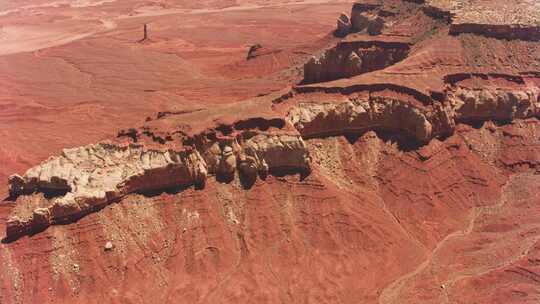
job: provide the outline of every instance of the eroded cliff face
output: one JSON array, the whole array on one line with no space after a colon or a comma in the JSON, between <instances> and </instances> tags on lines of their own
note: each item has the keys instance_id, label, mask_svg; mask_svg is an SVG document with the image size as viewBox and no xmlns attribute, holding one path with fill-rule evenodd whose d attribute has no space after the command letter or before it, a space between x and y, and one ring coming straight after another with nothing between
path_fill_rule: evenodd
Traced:
<instances>
[{"instance_id":1,"label":"eroded cliff face","mask_svg":"<svg viewBox=\"0 0 540 304\"><path fill-rule=\"evenodd\" d=\"M35 209L31 214L21 214L10 219L6 227L8 237L15 236L46 228L52 223L70 222L117 199L129 193L147 191L197 183L203 183L207 175L207 169L203 159L196 151L192 153L183 153L171 151L145 151L143 147L132 145L124 147L111 144L98 144L64 150L62 155L51 158L40 166L31 169L22 177L14 175L10 177L10 192L12 196L38 191L46 193L64 192L59 197L51 199L50 205Z\"/></svg>"},{"instance_id":2,"label":"eroded cliff face","mask_svg":"<svg viewBox=\"0 0 540 304\"><path fill-rule=\"evenodd\" d=\"M536 41L540 40L540 27L539 23L540 17L538 13L540 6L539 2L529 0L513 3L510 7L502 1L495 1L491 3L484 3L481 1L474 1L470 2L462 1L426 0L424 9L433 16L447 18L450 23L449 32L454 35L469 33L502 39L512 39L531 40Z\"/></svg>"},{"instance_id":3,"label":"eroded cliff face","mask_svg":"<svg viewBox=\"0 0 540 304\"><path fill-rule=\"evenodd\" d=\"M136 144L123 145L110 143L103 143L70 149L65 149L62 155L51 158L42 164L29 170L24 176L12 175L9 180L9 187L11 196L41 192L55 197L50 200L50 204L37 208L30 212L24 209L9 219L6 226L6 237L10 239L29 233L35 233L53 224L71 222L91 212L96 211L130 193L148 193L170 189L192 186L203 188L209 174L215 175L220 179L227 180L235 177L236 172L245 183L252 184L258 175L265 177L270 172L286 171L308 173L310 169L309 154L302 138L298 135L256 134L243 135L240 142L235 138L220 141L206 142L207 149L200 151L190 145L180 150L152 150Z\"/></svg>"},{"instance_id":4,"label":"eroded cliff face","mask_svg":"<svg viewBox=\"0 0 540 304\"><path fill-rule=\"evenodd\" d=\"M330 97L327 102L305 103L300 103L292 108L289 112L287 118L299 131L305 137L316 137L363 132L371 130L384 130L401 132L419 142L427 142L435 137L448 135L454 132L456 124L461 123L479 122L491 120L504 121L540 116L540 104L538 87L517 89L509 91L497 88L472 89L461 87L449 87L446 91L442 101L436 101L427 106L417 104L395 97L371 96L367 98L352 94L343 101L333 101Z\"/></svg>"},{"instance_id":5,"label":"eroded cliff face","mask_svg":"<svg viewBox=\"0 0 540 304\"><path fill-rule=\"evenodd\" d=\"M209 303L224 302L417 303L419 298L432 303L493 299L522 303L536 298L537 282L529 277L538 267L540 237L538 175L540 168L540 73L538 43L519 34L500 36L471 31L452 31L462 13L479 23L484 16L466 14L465 3L476 10L479 2L392 1L355 3L350 17L341 15L338 30L347 37L304 66L304 83L274 93L220 107L160 112L140 126L121 131L109 141L70 149L9 180L12 205L6 215L6 238L0 248L6 271L0 272L0 302L21 303L46 299L55 302L100 302L112 299L122 302L145 303L173 302L182 297L186 302ZM489 25L500 16L512 15L498 2L493 5L502 9L486 16ZM477 295L465 294L461 290L475 290L475 286L496 286ZM358 280L359 271L371 280ZM37 255L33 248L46 248Z\"/></svg>"},{"instance_id":6,"label":"eroded cliff face","mask_svg":"<svg viewBox=\"0 0 540 304\"><path fill-rule=\"evenodd\" d=\"M451 297L464 297L459 290L467 281L456 280L463 270L448 253L457 250L473 257L462 267L481 267L482 272L498 268L499 263L510 263L534 242L538 200L535 179L520 178L510 183L522 185L526 191L503 208L490 208L500 201L509 174L530 174L535 169L505 166L503 162L524 160L524 151L529 151L529 160L539 161L537 147L527 146L540 130L539 120L531 119L500 126L488 123L478 129L463 125L451 136L443 141L435 139L420 149L402 151L396 143L382 139L374 132L367 132L353 141L340 137L313 138L305 141L312 157L312 173L303 181L292 175L280 177L270 175L245 191L238 179L224 184L209 178L203 191L190 188L174 194L164 194L149 198L142 195L132 194L98 212L87 215L73 225L52 227L29 238L22 238L7 245L10 249L1 253L12 271L2 277L4 283L32 286L36 282L24 274L40 269L41 287L34 294L5 288L4 299L17 298L24 302L39 298L75 302L116 300L154 303L174 301L180 296L187 296L184 288L195 289L200 288L216 291L190 294L190 301L214 302L228 298L248 304L254 297L267 297L267 302L284 296L291 301L328 296L330 300L378 302L380 296L384 304L402 301L413 303L419 294L408 291L429 288L423 295L436 302L442 296L439 285L444 284ZM340 295L314 288L322 279L336 282L334 288ZM508 217L519 207L528 206L519 218L521 224L508 226ZM358 282L355 269L366 269L378 279ZM236 286L219 283L225 275L232 281L245 284L240 295ZM497 259L482 260L486 250L500 253ZM29 195L18 198L18 204L31 204ZM48 253L35 257L34 248L45 248ZM512 246L499 237L497 233L516 241ZM114 248L109 251L103 249L106 241L112 241ZM107 282L108 288L95 286L94 280ZM461 230L470 225L478 228L467 234ZM56 290L68 290L64 295L49 291L49 286ZM521 234L525 237L526 243L517 243L521 238L510 238ZM149 273L158 275L156 280L145 280ZM269 266L275 275L268 277L264 272ZM441 281L429 275L433 271L439 272ZM260 273L247 279L245 272ZM495 225L485 222L495 217ZM536 251L528 258L537 259ZM488 239L489 247L481 245ZM119 292L111 294L110 287ZM108 267L100 267L105 260ZM374 263L386 267L373 267Z\"/></svg>"},{"instance_id":7,"label":"eroded cliff face","mask_svg":"<svg viewBox=\"0 0 540 304\"><path fill-rule=\"evenodd\" d=\"M324 104L312 104L302 103L291 109L288 115L290 122L296 126L301 134L306 137L318 137L333 136L351 133L360 133L372 130L385 130L400 131L420 141L427 141L432 138L432 133L433 126L427 119L425 115L416 108L396 100L377 98L372 100L364 100L352 99L345 102L334 104L330 103Z\"/></svg>"},{"instance_id":8,"label":"eroded cliff face","mask_svg":"<svg viewBox=\"0 0 540 304\"><path fill-rule=\"evenodd\" d=\"M332 101L332 95L327 95L328 101L320 100L311 103L297 102L294 96L284 104L293 104L286 113L285 121L295 129L284 135L279 129L265 133L249 130L257 124L257 120L247 119L233 125L242 132L219 139L210 130L189 138L184 138L183 143L192 143L177 150L152 150L140 145L99 144L64 150L63 154L29 170L23 177L15 175L10 177L10 192L13 197L38 191L48 194L61 193L61 197L51 199L50 206L37 208L30 214L15 215L7 221L6 232L8 239L43 229L52 224L73 221L130 193L142 193L192 185L203 188L209 174L214 175L221 181L231 181L237 175L246 186L253 185L257 176L266 177L270 172L307 173L311 171L310 152L303 139L365 133L369 131L387 131L401 134L419 144L425 144L434 138L447 136L453 133L457 124L490 121L509 121L540 116L539 88L523 86L510 90L495 88L470 89L453 84L447 88L441 101L434 101L429 105L411 102L404 99L370 95L366 98L357 93L341 96L342 101ZM220 126L227 134L232 131L234 127ZM151 138L160 142L153 133Z\"/></svg>"},{"instance_id":9,"label":"eroded cliff face","mask_svg":"<svg viewBox=\"0 0 540 304\"><path fill-rule=\"evenodd\" d=\"M313 56L304 66L304 84L329 81L341 78L345 78L385 68L402 60L406 57L409 51L409 44L402 42L368 41L363 41L341 42L335 47L325 51L324 53L318 56Z\"/></svg>"}]
</instances>

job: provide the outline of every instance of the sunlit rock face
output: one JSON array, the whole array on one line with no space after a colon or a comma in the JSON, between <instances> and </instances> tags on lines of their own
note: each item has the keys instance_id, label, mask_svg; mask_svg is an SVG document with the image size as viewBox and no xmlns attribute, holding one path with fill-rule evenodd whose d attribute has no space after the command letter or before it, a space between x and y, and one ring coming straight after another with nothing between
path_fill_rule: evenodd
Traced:
<instances>
[{"instance_id":1,"label":"sunlit rock face","mask_svg":"<svg viewBox=\"0 0 540 304\"><path fill-rule=\"evenodd\" d=\"M539 138L540 46L536 40L535 1L476 1L370 0L351 5L340 1L323 3L278 1L140 3L132 0L36 6L1 11L0 116L3 143L0 147L0 177L8 178L0 211L0 229L6 233L0 245L0 303L173 303L181 299L185 303L535 303L539 284L530 275L540 271L540 165ZM13 36L31 37L34 22L51 47L34 49L41 39L26 39L14 54ZM141 43L143 23L148 23L148 39Z\"/></svg>"}]
</instances>

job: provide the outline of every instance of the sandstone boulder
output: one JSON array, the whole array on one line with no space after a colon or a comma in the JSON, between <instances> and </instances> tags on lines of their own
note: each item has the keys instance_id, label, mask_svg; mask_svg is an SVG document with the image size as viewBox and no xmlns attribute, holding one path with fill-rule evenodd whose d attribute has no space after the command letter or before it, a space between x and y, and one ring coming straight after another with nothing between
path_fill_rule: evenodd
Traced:
<instances>
[{"instance_id":1,"label":"sandstone boulder","mask_svg":"<svg viewBox=\"0 0 540 304\"><path fill-rule=\"evenodd\" d=\"M107 251L111 251L113 248L113 243L109 241L105 243L104 250Z\"/></svg>"},{"instance_id":2,"label":"sandstone boulder","mask_svg":"<svg viewBox=\"0 0 540 304\"><path fill-rule=\"evenodd\" d=\"M246 59L246 60L250 60L256 57L257 57L257 51L261 49L262 47L262 45L257 43L250 46L248 52Z\"/></svg>"}]
</instances>

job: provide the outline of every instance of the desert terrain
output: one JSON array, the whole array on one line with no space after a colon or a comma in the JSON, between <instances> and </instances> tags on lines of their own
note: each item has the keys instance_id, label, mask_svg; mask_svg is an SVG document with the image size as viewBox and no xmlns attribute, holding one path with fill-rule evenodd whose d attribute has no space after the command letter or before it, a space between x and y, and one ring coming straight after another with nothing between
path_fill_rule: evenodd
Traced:
<instances>
[{"instance_id":1,"label":"desert terrain","mask_svg":"<svg viewBox=\"0 0 540 304\"><path fill-rule=\"evenodd\" d=\"M97 1L0 1L0 117L0 232L0 303L540 303L540 4L532 0L486 1L417 0L355 1L305 0Z\"/></svg>"}]
</instances>

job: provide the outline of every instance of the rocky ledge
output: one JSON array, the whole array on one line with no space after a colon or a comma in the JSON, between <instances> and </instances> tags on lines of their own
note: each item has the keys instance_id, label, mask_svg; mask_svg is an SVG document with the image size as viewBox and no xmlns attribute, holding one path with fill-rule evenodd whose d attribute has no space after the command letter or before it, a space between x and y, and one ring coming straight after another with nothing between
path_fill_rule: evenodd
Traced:
<instances>
[{"instance_id":1,"label":"rocky ledge","mask_svg":"<svg viewBox=\"0 0 540 304\"><path fill-rule=\"evenodd\" d=\"M491 1L469 0L406 0L404 1L420 5L425 14L431 17L443 20L449 24L449 32L454 35L469 33L502 39L516 39L538 41L540 37L540 2L533 0L518 1L511 4L500 0ZM336 36L343 37L351 33L363 32L370 35L379 35L387 27L386 23L393 23L387 18L395 15L393 8L397 6L396 1L386 1L368 0L358 2L354 4L349 17L346 13L342 13L337 20Z\"/></svg>"},{"instance_id":2,"label":"rocky ledge","mask_svg":"<svg viewBox=\"0 0 540 304\"><path fill-rule=\"evenodd\" d=\"M491 37L507 39L511 39L532 40L536 41L540 40L540 2L532 0L527 0L509 4L505 1L474 1L452 0L427 0L425 3L425 11L433 16L446 18L450 23L450 33L455 35L465 33L471 33Z\"/></svg>"},{"instance_id":3,"label":"rocky ledge","mask_svg":"<svg viewBox=\"0 0 540 304\"><path fill-rule=\"evenodd\" d=\"M305 84L329 81L341 78L345 78L369 72L383 69L396 63L406 58L410 50L410 44L406 42L398 40L392 41L358 39L356 40L345 40L338 43L337 46L324 51L321 55L312 57L304 66L304 76L303 83Z\"/></svg>"},{"instance_id":4,"label":"rocky ledge","mask_svg":"<svg viewBox=\"0 0 540 304\"><path fill-rule=\"evenodd\" d=\"M140 144L101 143L70 149L65 149L61 155L53 157L41 164L28 170L24 176L12 175L9 179L9 189L12 197L37 192L41 192L50 197L50 204L12 217L7 221L7 239L42 230L52 224L69 222L113 202L130 193L149 193L166 189L191 186L202 188L209 175L215 175L218 179L226 181L231 180L237 172L244 185L251 185L259 175L263 177L271 172L286 170L304 173L309 171L309 154L300 135L243 133L240 137L205 142L206 150L188 146L179 150L171 149L148 149Z\"/></svg>"},{"instance_id":5,"label":"rocky ledge","mask_svg":"<svg viewBox=\"0 0 540 304\"><path fill-rule=\"evenodd\" d=\"M384 24L384 34L364 32L340 42L322 57L305 65L306 83L355 76L351 78L316 84L304 84L276 93L225 106L216 106L211 109L198 109L159 112L155 119L149 118L141 128L120 131L116 140L65 150L60 154L27 171L23 176L13 175L8 179L11 198L41 192L46 198L37 207L18 199L7 222L6 235L8 240L40 231L53 224L70 222L120 199L131 193L151 194L173 188L178 189L192 186L203 188L209 177L226 183L238 178L244 187L249 188L259 177L264 178L268 174L308 174L312 169L310 149L304 140L309 138L353 134L374 130L381 130L406 137L417 146L427 143L434 138L443 138L453 133L457 124L494 120L503 122L540 116L540 76L535 69L538 45L530 41L517 41L513 48L522 54L519 62L505 56L507 50L499 47L500 40L482 37L474 37L499 52L497 56L483 57L476 53L474 42L451 34L450 25L425 15L422 9L435 3L419 1L407 7L406 14L413 8L419 13L400 23L388 0L387 7L374 3L355 4L351 18L340 17L342 27L361 32L370 27L362 21L381 18L392 21ZM389 33L405 31L418 16L435 31L424 31L417 37L400 38ZM450 11L438 4L441 13ZM430 46L429 39L438 47Z\"/></svg>"},{"instance_id":6,"label":"rocky ledge","mask_svg":"<svg viewBox=\"0 0 540 304\"><path fill-rule=\"evenodd\" d=\"M264 132L256 129L255 125L236 123L236 127L243 132L222 137L216 137L214 129L183 140L184 144L176 148L148 149L142 144L101 143L70 149L29 170L24 176L12 175L9 181L10 194L14 197L39 191L51 196L49 205L39 207L30 212L16 214L8 220L6 232L8 239L42 230L52 224L69 222L113 202L130 193L146 193L190 186L203 188L208 176L214 176L220 181L229 182L237 175L246 188L253 184L258 176L264 177L274 172L297 173L304 174L310 172L310 153L303 138L323 137L378 130L384 130L401 133L422 145L435 137L451 134L457 123L493 120L509 120L540 116L540 91L538 87L524 87L511 90L497 89L471 89L453 84L448 86L443 99L428 105L396 97L392 98L371 94L366 97L357 92L336 95L328 94L327 99L314 102L306 102L311 93L291 94L276 107L275 114L285 112L285 126ZM221 124L220 129L227 133L233 132ZM154 134L149 134L150 139L156 140Z\"/></svg>"},{"instance_id":7,"label":"rocky ledge","mask_svg":"<svg viewBox=\"0 0 540 304\"><path fill-rule=\"evenodd\" d=\"M423 144L435 137L448 135L453 132L456 124L490 120L505 121L540 116L539 88L508 91L497 89L471 89L459 87L452 87L447 90L443 102L437 102L429 106L421 106L396 97L371 96L361 97L355 94L350 95L342 101L336 102L330 99L325 103L300 103L292 108L288 114L288 120L298 129L302 136L307 138L363 132L371 130L380 130L397 131Z\"/></svg>"}]
</instances>

